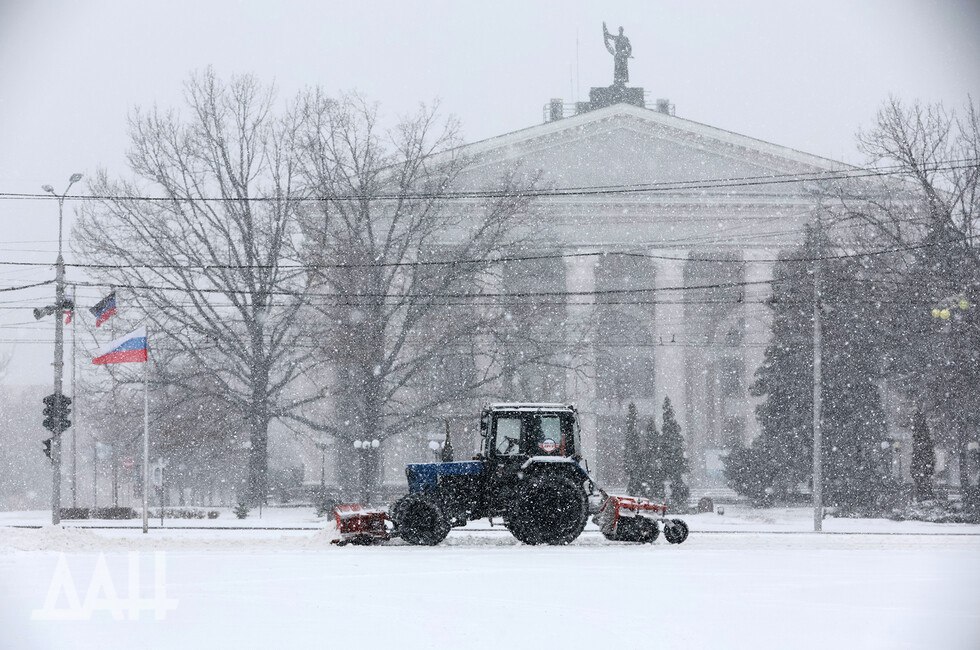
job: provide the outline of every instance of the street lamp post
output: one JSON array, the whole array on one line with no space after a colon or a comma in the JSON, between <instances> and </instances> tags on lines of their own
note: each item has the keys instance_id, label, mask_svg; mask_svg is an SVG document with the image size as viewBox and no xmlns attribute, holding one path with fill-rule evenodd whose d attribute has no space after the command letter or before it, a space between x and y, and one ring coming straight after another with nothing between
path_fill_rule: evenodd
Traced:
<instances>
[{"instance_id":1,"label":"street lamp post","mask_svg":"<svg viewBox=\"0 0 980 650\"><path fill-rule=\"evenodd\" d=\"M55 326L54 377L54 394L56 403L62 399L63 391L63 369L64 325L63 316L65 297L65 271L62 251L63 215L63 207L64 201L71 187L83 177L81 173L73 173L70 178L68 185L62 194L57 194L51 185L44 185L41 189L58 199L59 218L58 227L58 256L56 262L56 298L55 303L56 313ZM63 431L59 424L53 432L51 450L53 470L52 485L52 524L60 524L61 435Z\"/></svg>"},{"instance_id":2,"label":"street lamp post","mask_svg":"<svg viewBox=\"0 0 980 650\"><path fill-rule=\"evenodd\" d=\"M377 439L372 440L357 440L353 441L353 446L355 450L364 452L361 456L361 462L359 463L361 470L362 498L364 505L368 505L370 501L370 488L368 484L368 466L370 458L370 454L378 449L381 442Z\"/></svg>"},{"instance_id":3,"label":"street lamp post","mask_svg":"<svg viewBox=\"0 0 980 650\"><path fill-rule=\"evenodd\" d=\"M330 444L331 440L328 438L324 437L319 439L315 440L314 444L320 453L321 459L320 485L321 497L325 491L325 458L326 450Z\"/></svg>"},{"instance_id":4,"label":"street lamp post","mask_svg":"<svg viewBox=\"0 0 980 650\"><path fill-rule=\"evenodd\" d=\"M902 452L901 450L902 446L900 440L894 440L892 444L893 444L894 455L896 460L897 468L897 476L899 483L903 483L902 462Z\"/></svg>"},{"instance_id":5,"label":"street lamp post","mask_svg":"<svg viewBox=\"0 0 980 650\"><path fill-rule=\"evenodd\" d=\"M974 476L967 477L967 481L961 480L961 485L965 483L969 484L980 485L980 442L976 441L970 441L967 445L968 454L972 457L973 465L971 472Z\"/></svg>"},{"instance_id":6,"label":"street lamp post","mask_svg":"<svg viewBox=\"0 0 980 650\"><path fill-rule=\"evenodd\" d=\"M883 470L888 477L892 477L893 473L892 469L893 461L891 454L891 440L882 440L880 443L880 447L882 451L882 462Z\"/></svg>"},{"instance_id":7,"label":"street lamp post","mask_svg":"<svg viewBox=\"0 0 980 650\"><path fill-rule=\"evenodd\" d=\"M902 468L902 460L901 456L902 444L900 440L894 439L880 441L880 447L883 453L887 453L887 470L889 475L896 478L899 483L903 481Z\"/></svg>"},{"instance_id":8,"label":"street lamp post","mask_svg":"<svg viewBox=\"0 0 980 650\"><path fill-rule=\"evenodd\" d=\"M976 309L977 303L977 292L980 287L980 283L973 283L964 287L962 293L947 296L932 307L931 312L932 317L941 321L943 333L949 336L949 347L952 348L960 345L970 337L976 336L974 329L977 325ZM967 432L962 429L963 424L959 424L957 449L959 481L961 491L969 488L970 460L970 443L965 440ZM953 354L944 355L944 361L948 370L954 370L955 363Z\"/></svg>"},{"instance_id":9,"label":"street lamp post","mask_svg":"<svg viewBox=\"0 0 980 650\"><path fill-rule=\"evenodd\" d=\"M823 508L822 462L822 432L821 428L822 394L822 333L820 291L820 281L821 267L819 258L814 261L813 282L813 303L812 307L813 329L813 338L812 391L813 397L812 420L813 444L812 467L812 496L814 516L814 532L822 532ZM817 226L819 231L821 224L818 219Z\"/></svg>"},{"instance_id":10,"label":"street lamp post","mask_svg":"<svg viewBox=\"0 0 980 650\"><path fill-rule=\"evenodd\" d=\"M435 457L435 462L440 462L441 458L442 451L444 447L445 443L435 440L430 440L428 444L428 448L432 451Z\"/></svg>"}]
</instances>

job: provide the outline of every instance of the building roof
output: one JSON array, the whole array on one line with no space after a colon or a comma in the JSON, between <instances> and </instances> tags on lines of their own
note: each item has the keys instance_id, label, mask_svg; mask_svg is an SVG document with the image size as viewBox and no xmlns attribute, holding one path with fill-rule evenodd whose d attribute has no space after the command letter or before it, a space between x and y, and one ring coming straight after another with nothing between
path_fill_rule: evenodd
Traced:
<instances>
[{"instance_id":1,"label":"building roof","mask_svg":"<svg viewBox=\"0 0 980 650\"><path fill-rule=\"evenodd\" d=\"M661 112L624 103L578 114L574 116L528 127L468 144L464 148L468 154L475 155L582 127L591 123L635 120L679 132L782 158L825 170L849 168L845 163L818 156L737 133Z\"/></svg>"},{"instance_id":2,"label":"building roof","mask_svg":"<svg viewBox=\"0 0 980 650\"><path fill-rule=\"evenodd\" d=\"M775 196L798 195L806 191L801 182L794 182L792 177L799 174L812 175L850 168L843 163L660 112L627 104L617 104L465 145L459 152L473 158L473 164L462 177L462 186L471 189L503 176L516 166L538 179L537 187L568 188L615 187L742 179L738 187L669 189L672 194ZM789 182L751 184L743 179L767 178L789 174Z\"/></svg>"}]
</instances>

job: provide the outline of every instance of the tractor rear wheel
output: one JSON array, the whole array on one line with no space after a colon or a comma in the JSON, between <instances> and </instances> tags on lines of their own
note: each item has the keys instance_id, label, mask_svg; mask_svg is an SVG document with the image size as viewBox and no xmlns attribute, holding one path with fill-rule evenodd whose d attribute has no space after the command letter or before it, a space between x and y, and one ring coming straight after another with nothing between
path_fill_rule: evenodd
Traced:
<instances>
[{"instance_id":1,"label":"tractor rear wheel","mask_svg":"<svg viewBox=\"0 0 980 650\"><path fill-rule=\"evenodd\" d=\"M408 494L397 501L391 511L398 535L409 544L416 545L437 545L448 535L450 527L438 503L422 494Z\"/></svg>"},{"instance_id":2,"label":"tractor rear wheel","mask_svg":"<svg viewBox=\"0 0 980 650\"><path fill-rule=\"evenodd\" d=\"M541 544L562 545L571 543L580 535L585 526L588 515L588 499L583 487L571 479L560 475L544 474L527 479L520 487L508 517L508 528L517 539L527 544Z\"/></svg>"}]
</instances>

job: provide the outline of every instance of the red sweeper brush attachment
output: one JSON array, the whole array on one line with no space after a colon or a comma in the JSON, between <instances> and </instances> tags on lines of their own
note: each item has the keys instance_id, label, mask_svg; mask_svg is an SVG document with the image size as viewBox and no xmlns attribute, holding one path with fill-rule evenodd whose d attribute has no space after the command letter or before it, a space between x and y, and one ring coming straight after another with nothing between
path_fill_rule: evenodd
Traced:
<instances>
[{"instance_id":1,"label":"red sweeper brush attachment","mask_svg":"<svg viewBox=\"0 0 980 650\"><path fill-rule=\"evenodd\" d=\"M658 536L662 524L665 538L669 543L678 544L686 540L688 533L687 525L681 519L669 519L665 517L667 510L666 504L656 504L645 498L604 493L605 500L593 520L607 539L615 541L642 542L653 542Z\"/></svg>"},{"instance_id":2,"label":"red sweeper brush attachment","mask_svg":"<svg viewBox=\"0 0 980 650\"><path fill-rule=\"evenodd\" d=\"M390 530L386 523L390 521L386 510L367 509L357 504L345 504L336 506L334 513L337 529L341 537L331 542L340 545L350 544L363 545L371 545L385 542L390 539Z\"/></svg>"}]
</instances>

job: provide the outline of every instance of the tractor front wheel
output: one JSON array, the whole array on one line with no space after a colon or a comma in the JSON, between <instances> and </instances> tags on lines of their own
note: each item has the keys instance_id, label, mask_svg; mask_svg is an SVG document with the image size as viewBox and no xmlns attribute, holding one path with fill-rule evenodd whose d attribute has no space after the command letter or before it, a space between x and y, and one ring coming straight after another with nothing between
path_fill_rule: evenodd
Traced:
<instances>
[{"instance_id":1,"label":"tractor front wheel","mask_svg":"<svg viewBox=\"0 0 980 650\"><path fill-rule=\"evenodd\" d=\"M392 518L395 524L398 535L409 544L416 545L437 545L448 535L450 527L438 503L422 494L408 494L397 501L391 510Z\"/></svg>"},{"instance_id":2,"label":"tractor front wheel","mask_svg":"<svg viewBox=\"0 0 980 650\"><path fill-rule=\"evenodd\" d=\"M571 543L580 535L585 526L588 515L588 499L583 487L565 476L544 474L527 479L520 487L508 518L508 528L517 539L527 544L539 544L562 545Z\"/></svg>"},{"instance_id":3,"label":"tractor front wheel","mask_svg":"<svg viewBox=\"0 0 980 650\"><path fill-rule=\"evenodd\" d=\"M679 544L685 541L688 536L688 525L682 520L676 519L665 521L664 530L664 536L667 541L672 544Z\"/></svg>"}]
</instances>

